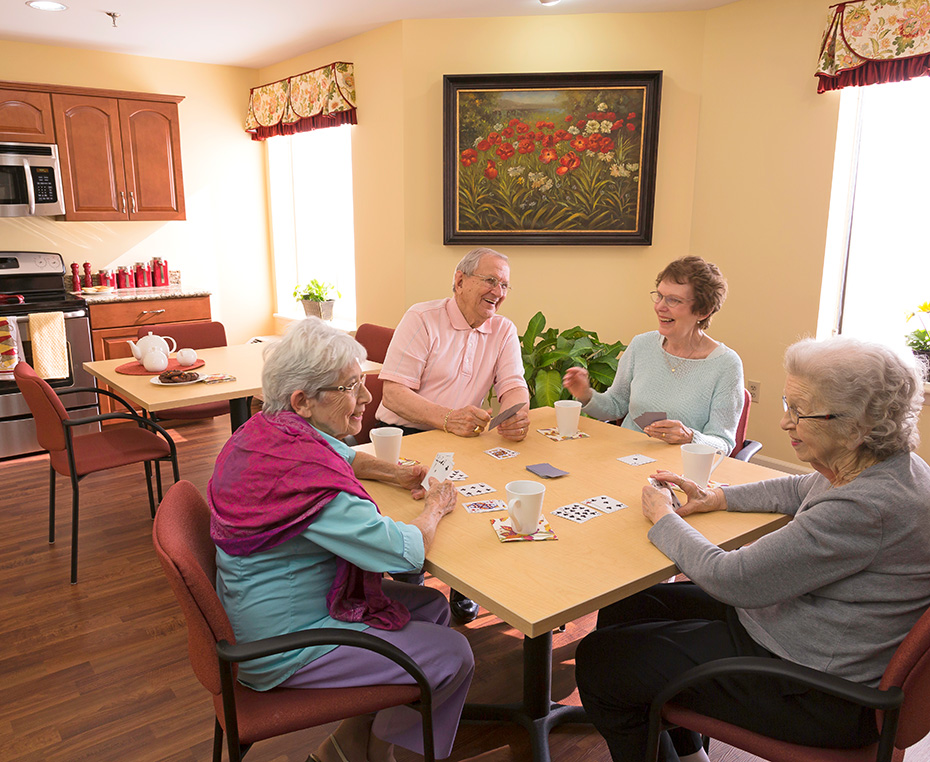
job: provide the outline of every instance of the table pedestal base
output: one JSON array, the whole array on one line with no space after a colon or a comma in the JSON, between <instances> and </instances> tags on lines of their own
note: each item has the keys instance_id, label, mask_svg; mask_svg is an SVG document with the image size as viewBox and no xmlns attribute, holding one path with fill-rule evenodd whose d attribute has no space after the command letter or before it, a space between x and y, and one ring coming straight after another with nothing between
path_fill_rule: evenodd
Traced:
<instances>
[{"instance_id":1,"label":"table pedestal base","mask_svg":"<svg viewBox=\"0 0 930 762\"><path fill-rule=\"evenodd\" d=\"M521 725L530 733L533 762L550 762L548 737L552 728L564 723L590 723L582 707L551 702L552 651L552 634L549 632L536 638L524 637L523 660L523 701L519 704L465 704L461 721L470 722L510 722Z\"/></svg>"}]
</instances>

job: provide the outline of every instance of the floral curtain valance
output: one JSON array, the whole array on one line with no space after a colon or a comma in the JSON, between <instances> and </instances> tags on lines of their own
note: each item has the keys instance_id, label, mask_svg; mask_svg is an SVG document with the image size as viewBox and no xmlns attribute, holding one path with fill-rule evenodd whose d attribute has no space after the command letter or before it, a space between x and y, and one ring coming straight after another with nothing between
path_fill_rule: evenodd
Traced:
<instances>
[{"instance_id":1,"label":"floral curtain valance","mask_svg":"<svg viewBox=\"0 0 930 762\"><path fill-rule=\"evenodd\" d=\"M273 136L293 134L328 127L357 123L354 67L353 63L337 62L320 68L252 89L246 121L246 131L251 133L253 140L264 140Z\"/></svg>"},{"instance_id":2,"label":"floral curtain valance","mask_svg":"<svg viewBox=\"0 0 930 762\"><path fill-rule=\"evenodd\" d=\"M819 93L846 87L901 81L930 74L930 2L926 0L858 0L831 6L831 14L823 40L817 73Z\"/></svg>"}]
</instances>

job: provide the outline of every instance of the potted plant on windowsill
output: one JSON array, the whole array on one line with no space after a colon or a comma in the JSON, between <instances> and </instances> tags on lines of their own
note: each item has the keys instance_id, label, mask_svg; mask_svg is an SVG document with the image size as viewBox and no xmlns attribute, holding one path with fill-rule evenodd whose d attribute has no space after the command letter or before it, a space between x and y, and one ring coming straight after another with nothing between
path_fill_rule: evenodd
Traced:
<instances>
[{"instance_id":1,"label":"potted plant on windowsill","mask_svg":"<svg viewBox=\"0 0 930 762\"><path fill-rule=\"evenodd\" d=\"M326 320L332 320L335 300L332 295L338 298L342 295L336 290L334 285L314 279L304 286L299 285L295 287L294 297L302 303L305 315L309 317L314 316Z\"/></svg>"},{"instance_id":2,"label":"potted plant on windowsill","mask_svg":"<svg viewBox=\"0 0 930 762\"><path fill-rule=\"evenodd\" d=\"M908 346L923 362L925 382L930 376L930 333L927 329L926 316L930 315L930 302L925 302L917 307L916 311L909 314L907 318L909 320L916 316L921 323L921 327L914 330L905 336L905 341Z\"/></svg>"}]
</instances>

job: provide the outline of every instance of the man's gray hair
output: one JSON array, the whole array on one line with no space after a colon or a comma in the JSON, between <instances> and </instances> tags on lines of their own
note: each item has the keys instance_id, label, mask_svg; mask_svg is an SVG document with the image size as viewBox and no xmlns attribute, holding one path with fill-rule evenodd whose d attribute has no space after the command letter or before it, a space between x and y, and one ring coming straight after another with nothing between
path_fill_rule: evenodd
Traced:
<instances>
[{"instance_id":1,"label":"man's gray hair","mask_svg":"<svg viewBox=\"0 0 930 762\"><path fill-rule=\"evenodd\" d=\"M842 416L835 421L837 439L849 442L861 440L861 446L882 460L896 453L914 450L919 443L918 418L923 404L923 379L921 363L911 354L903 355L883 345L842 336L825 340L806 339L789 346L785 356L785 368L789 374L800 378L811 385L816 410L806 411L813 414L832 413Z\"/></svg>"},{"instance_id":2,"label":"man's gray hair","mask_svg":"<svg viewBox=\"0 0 930 762\"><path fill-rule=\"evenodd\" d=\"M290 399L293 392L302 391L309 397L317 396L321 387L335 386L344 367L355 361L363 362L367 355L365 348L347 333L315 317L310 317L291 324L280 341L270 344L263 350L264 364L262 375L263 412L270 414L292 410Z\"/></svg>"},{"instance_id":3,"label":"man's gray hair","mask_svg":"<svg viewBox=\"0 0 930 762\"><path fill-rule=\"evenodd\" d=\"M501 259L506 262L508 261L508 256L490 248L481 247L473 249L464 256L456 266L455 272L461 272L467 275L473 275L479 264L482 257L486 255ZM453 291L454 293L455 280L453 280Z\"/></svg>"}]
</instances>

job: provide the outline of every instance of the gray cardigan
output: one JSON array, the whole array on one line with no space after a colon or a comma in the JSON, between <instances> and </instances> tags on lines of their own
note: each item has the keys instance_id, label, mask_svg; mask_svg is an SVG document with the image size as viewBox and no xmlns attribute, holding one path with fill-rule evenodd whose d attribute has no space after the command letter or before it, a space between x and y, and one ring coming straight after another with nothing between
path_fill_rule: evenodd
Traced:
<instances>
[{"instance_id":1,"label":"gray cardigan","mask_svg":"<svg viewBox=\"0 0 930 762\"><path fill-rule=\"evenodd\" d=\"M922 613L930 606L930 466L913 453L900 453L865 470L849 484L834 488L822 474L783 477L752 484L724 488L729 511L779 512L795 517L791 523L743 548L728 552L713 545L677 515L663 517L649 530L649 539L676 563L681 571L715 598L736 607L743 626L758 643L782 658L865 684L877 685L893 652Z\"/></svg>"}]
</instances>

